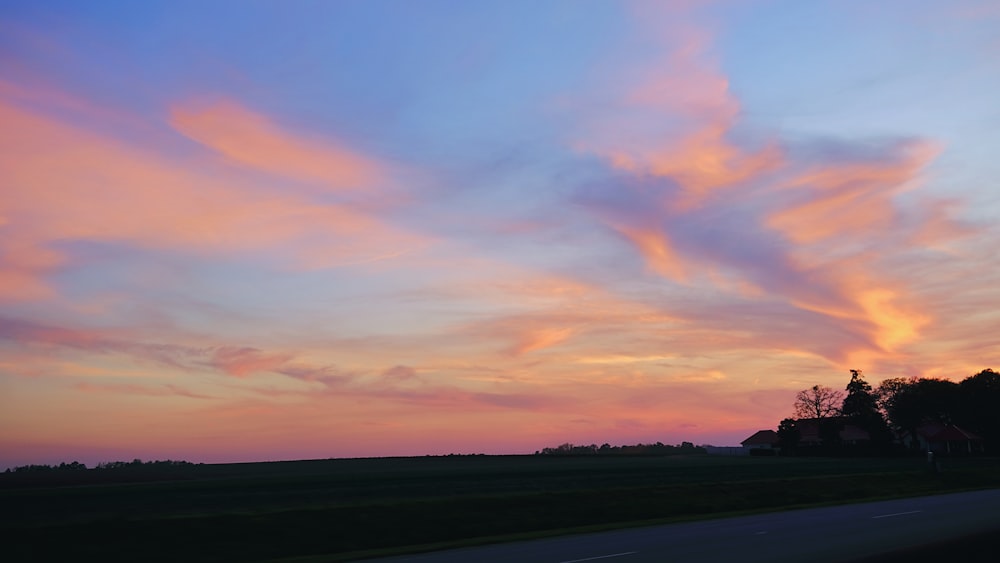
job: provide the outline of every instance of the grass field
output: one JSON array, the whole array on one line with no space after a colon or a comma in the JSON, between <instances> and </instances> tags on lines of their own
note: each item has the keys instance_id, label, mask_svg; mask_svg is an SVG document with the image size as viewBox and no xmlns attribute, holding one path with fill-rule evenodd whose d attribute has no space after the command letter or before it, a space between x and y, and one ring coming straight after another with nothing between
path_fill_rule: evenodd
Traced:
<instances>
[{"instance_id":1,"label":"grass field","mask_svg":"<svg viewBox=\"0 0 1000 563\"><path fill-rule=\"evenodd\" d=\"M90 470L59 486L0 474L0 525L10 560L104 560L189 561L357 558L367 554L425 545L633 523L704 517L729 513L1000 486L1000 460L983 458L945 460L941 473L929 473L920 458L869 459L712 457L702 456L639 457L469 456L367 459L182 466L160 474L120 472L115 480Z\"/></svg>"}]
</instances>

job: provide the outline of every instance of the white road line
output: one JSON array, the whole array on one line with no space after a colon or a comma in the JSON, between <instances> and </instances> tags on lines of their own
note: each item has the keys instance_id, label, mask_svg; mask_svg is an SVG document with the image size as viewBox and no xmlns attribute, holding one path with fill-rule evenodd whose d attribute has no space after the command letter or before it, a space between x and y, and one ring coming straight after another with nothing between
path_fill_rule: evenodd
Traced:
<instances>
[{"instance_id":1,"label":"white road line","mask_svg":"<svg viewBox=\"0 0 1000 563\"><path fill-rule=\"evenodd\" d=\"M580 562L596 560L624 556L639 553L635 551L631 551L629 552L625 552L613 554L592 557L580 559L569 560L560 562L561 563L578 563Z\"/></svg>"},{"instance_id":2,"label":"white road line","mask_svg":"<svg viewBox=\"0 0 1000 563\"><path fill-rule=\"evenodd\" d=\"M915 510L913 511L903 512L874 516L870 518L876 519L892 517L913 514L923 512L920 510Z\"/></svg>"}]
</instances>

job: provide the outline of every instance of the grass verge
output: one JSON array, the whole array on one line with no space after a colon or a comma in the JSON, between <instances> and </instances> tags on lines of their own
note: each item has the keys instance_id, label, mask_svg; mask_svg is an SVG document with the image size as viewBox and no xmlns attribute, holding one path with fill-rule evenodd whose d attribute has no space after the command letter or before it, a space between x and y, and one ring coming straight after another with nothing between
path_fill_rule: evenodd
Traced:
<instances>
[{"instance_id":1,"label":"grass verge","mask_svg":"<svg viewBox=\"0 0 1000 563\"><path fill-rule=\"evenodd\" d=\"M9 508L32 506L33 517L5 519L2 534L12 561L26 560L265 561L307 562L343 560L511 540L782 509L909 496L1000 486L1000 460L979 460L950 464L945 472L931 475L910 462L819 460L786 461L738 460L681 460L598 463L567 460L563 463L530 459L482 461L480 465L387 465L377 479L347 472L331 477L275 474L265 478L253 475L185 482L7 490L0 497Z\"/></svg>"}]
</instances>

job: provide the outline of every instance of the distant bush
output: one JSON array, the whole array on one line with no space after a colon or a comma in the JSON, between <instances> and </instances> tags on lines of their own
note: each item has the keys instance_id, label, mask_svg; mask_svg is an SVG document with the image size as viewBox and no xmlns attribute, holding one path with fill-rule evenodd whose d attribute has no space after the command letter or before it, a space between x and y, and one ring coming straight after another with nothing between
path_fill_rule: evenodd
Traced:
<instances>
[{"instance_id":1,"label":"distant bush","mask_svg":"<svg viewBox=\"0 0 1000 563\"><path fill-rule=\"evenodd\" d=\"M138 458L130 462L120 461L98 463L92 470L133 470L137 469L148 470L196 465L188 461L160 460L143 462ZM27 474L55 474L88 470L86 465L76 461L69 463L64 462L57 465L35 464L14 467L13 469L7 469L4 473Z\"/></svg>"},{"instance_id":2,"label":"distant bush","mask_svg":"<svg viewBox=\"0 0 1000 563\"><path fill-rule=\"evenodd\" d=\"M144 462L138 458L130 462L119 461L99 463L95 469L106 470L133 469L136 468L165 468L183 466L190 466L195 464L185 461L161 460Z\"/></svg>"},{"instance_id":3,"label":"distant bush","mask_svg":"<svg viewBox=\"0 0 1000 563\"><path fill-rule=\"evenodd\" d=\"M68 464L64 462L57 465L28 465L15 467L13 470L14 473L33 473L42 472L65 471L74 471L85 470L87 469L86 465L75 461ZM7 469L6 473L11 473L11 469Z\"/></svg>"},{"instance_id":4,"label":"distant bush","mask_svg":"<svg viewBox=\"0 0 1000 563\"><path fill-rule=\"evenodd\" d=\"M660 456L707 453L706 449L689 442L683 442L678 446L666 445L659 442L653 444L642 444L618 446L612 446L606 443L600 446L593 444L584 446L565 443L556 447L548 447L534 453L536 455L569 456L612 456L616 455L635 456Z\"/></svg>"}]
</instances>

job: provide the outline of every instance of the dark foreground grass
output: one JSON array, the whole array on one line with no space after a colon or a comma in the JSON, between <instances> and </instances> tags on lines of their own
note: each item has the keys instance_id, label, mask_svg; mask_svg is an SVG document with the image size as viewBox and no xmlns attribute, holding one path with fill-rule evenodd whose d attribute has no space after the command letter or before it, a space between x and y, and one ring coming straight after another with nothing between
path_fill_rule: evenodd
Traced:
<instances>
[{"instance_id":1,"label":"dark foreground grass","mask_svg":"<svg viewBox=\"0 0 1000 563\"><path fill-rule=\"evenodd\" d=\"M997 539L996 530L962 537L947 541L931 543L857 560L850 563L936 563L950 561L965 563L995 563L997 559L996 547Z\"/></svg>"},{"instance_id":2,"label":"dark foreground grass","mask_svg":"<svg viewBox=\"0 0 1000 563\"><path fill-rule=\"evenodd\" d=\"M781 459L693 457L687 458L572 458L479 456L475 457L348 460L194 467L189 473L158 482L88 484L48 487L38 483L0 486L4 551L12 560L247 561L325 557L348 558L430 544L444 545L476 538L492 538L645 522L707 517L729 513L766 510L1000 486L1000 459L949 460L940 474L930 474L918 459Z\"/></svg>"}]
</instances>

